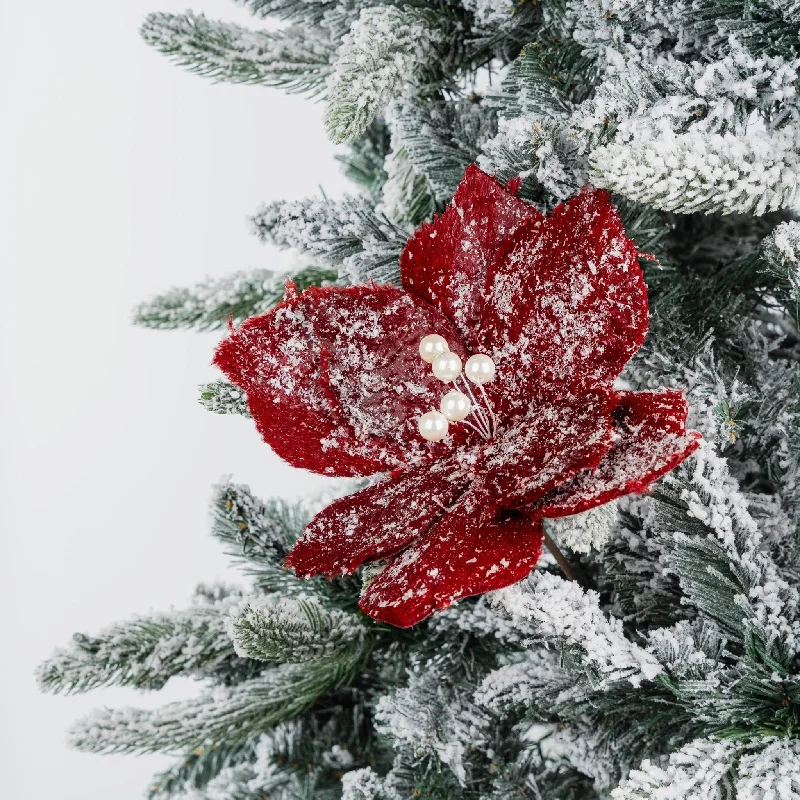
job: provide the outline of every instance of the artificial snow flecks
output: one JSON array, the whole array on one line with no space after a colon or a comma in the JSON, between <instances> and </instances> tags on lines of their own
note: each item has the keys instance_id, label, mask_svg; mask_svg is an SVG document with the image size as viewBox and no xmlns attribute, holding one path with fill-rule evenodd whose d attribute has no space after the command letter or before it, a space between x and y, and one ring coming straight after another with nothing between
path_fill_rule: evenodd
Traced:
<instances>
[{"instance_id":1,"label":"artificial snow flecks","mask_svg":"<svg viewBox=\"0 0 800 800\"><path fill-rule=\"evenodd\" d=\"M582 693L585 689L576 686L575 676L560 666L560 653L542 648L526 650L523 658L516 662L496 669L489 673L475 692L475 703L500 716L508 712L539 707L552 707L555 697L562 701L572 696L573 692ZM533 636L536 627L533 622L528 635Z\"/></svg>"},{"instance_id":2,"label":"artificial snow flecks","mask_svg":"<svg viewBox=\"0 0 800 800\"><path fill-rule=\"evenodd\" d=\"M298 201L279 202L263 205L251 219L254 232L262 240L283 248L292 248L313 258L315 262L338 270L340 283L359 284L373 280L382 284L399 282L398 258L407 240L407 232L400 229L375 208L375 204L366 197L347 197L337 200L316 197Z\"/></svg>"},{"instance_id":3,"label":"artificial snow flecks","mask_svg":"<svg viewBox=\"0 0 800 800\"><path fill-rule=\"evenodd\" d=\"M796 124L787 124L800 118L795 81L798 63L776 58L754 58L740 49L723 59L708 64L674 65L662 72L646 71L641 77L645 97L669 90L671 95L622 110L610 89L594 101L595 117L621 115L612 140L594 148L590 154L591 178L598 184L660 209L689 213L696 211L761 214L781 208L791 208L797 199L800 165Z\"/></svg>"},{"instance_id":4,"label":"artificial snow flecks","mask_svg":"<svg viewBox=\"0 0 800 800\"><path fill-rule=\"evenodd\" d=\"M401 800L401 795L382 778L369 767L348 771L342 778L342 800Z\"/></svg>"},{"instance_id":5,"label":"artificial snow flecks","mask_svg":"<svg viewBox=\"0 0 800 800\"><path fill-rule=\"evenodd\" d=\"M682 498L688 507L688 513L709 528L735 570L744 591L735 598L741 610L743 623L753 628L767 645L777 642L788 652L798 652L800 648L800 622L798 618L800 595L780 574L774 562L763 550L761 533L735 480L731 477L725 460L717 456L710 444L703 443L687 467L686 486L682 491Z\"/></svg>"},{"instance_id":6,"label":"artificial snow flecks","mask_svg":"<svg viewBox=\"0 0 800 800\"><path fill-rule=\"evenodd\" d=\"M468 750L485 747L488 743L487 736L488 717L486 712L459 696L449 683L447 674L429 668L419 674L412 673L407 686L379 699L375 714L378 731L390 735L396 744L406 745L420 755L435 755L452 770L461 785L466 787L468 778L465 756Z\"/></svg>"},{"instance_id":7,"label":"artificial snow flecks","mask_svg":"<svg viewBox=\"0 0 800 800\"><path fill-rule=\"evenodd\" d=\"M760 737L754 744L762 744L761 748L743 755L737 765L736 794L737 800L798 800L800 796L800 743L797 739Z\"/></svg>"},{"instance_id":8,"label":"artificial snow flecks","mask_svg":"<svg viewBox=\"0 0 800 800\"><path fill-rule=\"evenodd\" d=\"M331 62L336 52L337 43L328 31L306 27L292 26L270 31L249 29L232 23L207 19L204 15L187 12L183 14L151 13L146 17L141 29L142 36L146 42L191 71L219 80L279 87L289 91L317 94L324 89L326 77L332 72Z\"/></svg>"},{"instance_id":9,"label":"artificial snow flecks","mask_svg":"<svg viewBox=\"0 0 800 800\"><path fill-rule=\"evenodd\" d=\"M795 205L800 167L796 121L800 118L795 80L798 63L778 58L755 58L740 48L725 58L706 64L672 65L659 71L646 67L632 78L640 83L640 102L634 103L612 80L589 104L594 120L616 118L617 122L612 140L598 142L589 156L590 178L600 185L657 208L680 212L762 213Z\"/></svg>"},{"instance_id":10,"label":"artificial snow flecks","mask_svg":"<svg viewBox=\"0 0 800 800\"><path fill-rule=\"evenodd\" d=\"M789 288L789 294L794 305L793 311L795 320L800 320L800 222L793 220L783 222L776 227L770 236L765 239L762 248L762 254L767 265L769 272L786 282Z\"/></svg>"},{"instance_id":11,"label":"artificial snow flecks","mask_svg":"<svg viewBox=\"0 0 800 800\"><path fill-rule=\"evenodd\" d=\"M611 800L725 800L732 795L735 761L739 746L735 740L698 739L687 744L669 757L669 763L663 768L648 760L644 761L639 769L631 772L627 779L611 792Z\"/></svg>"},{"instance_id":12,"label":"artificial snow flecks","mask_svg":"<svg viewBox=\"0 0 800 800\"><path fill-rule=\"evenodd\" d=\"M428 625L433 635L444 635L445 631L467 632L475 635L496 640L502 646L518 646L529 636L510 622L504 615L496 613L485 600L487 596L483 596L474 603L459 604L438 614L429 621Z\"/></svg>"},{"instance_id":13,"label":"artificial snow flecks","mask_svg":"<svg viewBox=\"0 0 800 800\"><path fill-rule=\"evenodd\" d=\"M386 566L367 585L359 607L376 618L405 628L465 597L500 588L526 576L538 560L543 532L540 518L581 512L645 487L684 459L694 449L696 434L685 431L686 405L679 392L638 393L613 391L611 385L644 338L647 326L647 294L634 249L606 192L586 189L545 217L492 177L470 165L445 214L412 236L400 259L403 290L387 286L330 287L291 294L270 313L246 321L218 347L215 363L247 394L250 411L264 439L289 463L336 477L391 472L387 479L331 506L314 520L286 561L300 575L346 573L371 560L386 559ZM419 356L419 340L437 333L463 362L470 353L490 354L498 368L494 380L480 387L485 431L453 421L441 442L428 442L418 433L417 418L438 406L445 388ZM273 221L263 223L272 236L283 227Z\"/></svg>"},{"instance_id":14,"label":"artificial snow flecks","mask_svg":"<svg viewBox=\"0 0 800 800\"><path fill-rule=\"evenodd\" d=\"M768 211L794 206L800 197L800 138L794 128L773 132L755 131L746 138L727 133L692 131L677 134L670 129L658 129L648 125L647 130L638 130L628 143L614 142L594 150L589 159L592 170L590 177L597 183L633 199L663 210L683 213L706 212L763 214Z\"/></svg>"},{"instance_id":15,"label":"artificial snow flecks","mask_svg":"<svg viewBox=\"0 0 800 800\"><path fill-rule=\"evenodd\" d=\"M800 222L792 220L784 222L778 225L769 238L771 244L774 248L778 257L785 262L790 262L794 264L800 261Z\"/></svg>"},{"instance_id":16,"label":"artificial snow flecks","mask_svg":"<svg viewBox=\"0 0 800 800\"><path fill-rule=\"evenodd\" d=\"M592 549L601 550L609 540L613 526L617 518L617 508L618 502L614 500L579 514L546 520L545 528L555 540L557 544L579 553L589 553Z\"/></svg>"},{"instance_id":17,"label":"artificial snow flecks","mask_svg":"<svg viewBox=\"0 0 800 800\"><path fill-rule=\"evenodd\" d=\"M364 132L376 114L381 112L395 97L415 92L420 74L430 62L436 62L436 47L442 41L443 32L431 26L429 17L410 7L401 9L395 6L376 6L363 9L341 42L334 71L328 81L328 108L326 114L326 123L330 136L335 142L352 141Z\"/></svg>"},{"instance_id":18,"label":"artificial snow flecks","mask_svg":"<svg viewBox=\"0 0 800 800\"><path fill-rule=\"evenodd\" d=\"M366 631L355 615L335 608L325 608L313 594L290 597L277 593L269 595L254 595L243 599L230 613L227 620L227 630L238 655L266 661L297 663L320 659L337 660L348 650L360 648Z\"/></svg>"},{"instance_id":19,"label":"artificial snow flecks","mask_svg":"<svg viewBox=\"0 0 800 800\"><path fill-rule=\"evenodd\" d=\"M201 593L189 609L136 618L113 626L95 635L75 634L71 646L58 650L37 669L37 679L41 688L46 691L71 693L109 685L131 686L142 689L161 689L172 676L180 675L201 678L209 676L234 654L225 629L225 619L229 610L240 601L240 593L217 592L218 598L209 599Z\"/></svg>"},{"instance_id":20,"label":"artificial snow flecks","mask_svg":"<svg viewBox=\"0 0 800 800\"><path fill-rule=\"evenodd\" d=\"M200 386L200 402L202 406L213 413L228 415L233 414L247 417L251 417L247 402L247 398L245 392L226 380L218 380Z\"/></svg>"},{"instance_id":21,"label":"artificial snow flecks","mask_svg":"<svg viewBox=\"0 0 800 800\"><path fill-rule=\"evenodd\" d=\"M594 671L603 683L626 680L636 687L644 680L652 680L662 671L662 667L652 655L625 637L621 621L613 617L606 617L599 605L599 595L591 590L584 591L579 584L548 573L534 573L526 584L518 584L492 593L489 598L492 605L508 614L512 621L534 631L534 638L576 651L586 667Z\"/></svg>"},{"instance_id":22,"label":"artificial snow flecks","mask_svg":"<svg viewBox=\"0 0 800 800\"><path fill-rule=\"evenodd\" d=\"M549 745L581 773L590 777L596 793L601 797L608 797L608 791L618 782L617 761L625 762L626 756L622 752L617 759L610 757L607 751L608 746L606 739L608 735L604 725L595 725L578 723L572 725L559 727L553 732ZM619 747L624 748L627 743L620 742Z\"/></svg>"},{"instance_id":23,"label":"artificial snow flecks","mask_svg":"<svg viewBox=\"0 0 800 800\"><path fill-rule=\"evenodd\" d=\"M726 800L732 796L740 800L797 800L800 796L800 747L796 739L756 736L751 739L696 739L670 755L668 764L660 767L647 760L611 793L612 800Z\"/></svg>"},{"instance_id":24,"label":"artificial snow flecks","mask_svg":"<svg viewBox=\"0 0 800 800\"><path fill-rule=\"evenodd\" d=\"M714 624L707 621L691 621L682 620L669 628L656 628L647 634L648 644L647 649L673 678L696 680L707 680L717 666L723 653L725 641Z\"/></svg>"},{"instance_id":25,"label":"artificial snow flecks","mask_svg":"<svg viewBox=\"0 0 800 800\"><path fill-rule=\"evenodd\" d=\"M556 28L579 44L584 55L593 59L608 72L622 71L626 63L639 63L643 61L661 61L667 43L680 52L691 42L692 34L689 23L690 19L691 0L672 0L666 3L659 0L566 0L563 8L544 6L544 13L547 24Z\"/></svg>"},{"instance_id":26,"label":"artificial snow flecks","mask_svg":"<svg viewBox=\"0 0 800 800\"><path fill-rule=\"evenodd\" d=\"M474 14L476 24L479 26L493 27L507 22L514 12L516 7L514 0L462 0L462 5Z\"/></svg>"},{"instance_id":27,"label":"artificial snow flecks","mask_svg":"<svg viewBox=\"0 0 800 800\"><path fill-rule=\"evenodd\" d=\"M547 49L529 48L519 56L501 90L490 99L500 108L499 134L486 146L483 164L505 175L508 169L534 178L549 201L561 199L588 181L655 208L677 212L763 213L794 206L799 196L800 164L797 134L800 106L795 80L800 60L752 53L732 35L725 56L713 53L687 60L693 44L688 4L635 3L601 0L589 3L570 3L556 14L564 36L572 37L594 61L601 79L591 97L576 105L569 100L556 73L546 68ZM680 60L660 47L659 41L677 45L687 49Z\"/></svg>"},{"instance_id":28,"label":"artificial snow flecks","mask_svg":"<svg viewBox=\"0 0 800 800\"><path fill-rule=\"evenodd\" d=\"M533 179L556 201L563 201L580 189L586 182L588 173L585 140L572 129L565 125L563 119L553 120L546 118L530 116L500 118L497 135L486 143L478 162L484 170L506 176L517 175L524 180Z\"/></svg>"}]
</instances>

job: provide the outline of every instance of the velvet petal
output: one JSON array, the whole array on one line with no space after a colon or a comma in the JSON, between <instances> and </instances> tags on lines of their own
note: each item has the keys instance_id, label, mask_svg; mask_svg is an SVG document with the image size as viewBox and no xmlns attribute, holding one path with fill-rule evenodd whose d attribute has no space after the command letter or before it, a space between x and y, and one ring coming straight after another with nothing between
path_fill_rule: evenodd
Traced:
<instances>
[{"instance_id":1,"label":"velvet petal","mask_svg":"<svg viewBox=\"0 0 800 800\"><path fill-rule=\"evenodd\" d=\"M466 353L453 325L430 305L394 287L361 286L344 288L311 289L287 300L266 314L248 319L218 346L214 363L247 393L250 409L263 438L290 464L330 475L351 476L393 470L428 457L449 452L454 440L430 445L417 432L417 416L438 406L443 387L418 354L419 339L430 332L445 336L452 349L463 357Z\"/></svg>"},{"instance_id":2,"label":"velvet petal","mask_svg":"<svg viewBox=\"0 0 800 800\"><path fill-rule=\"evenodd\" d=\"M493 506L486 494L473 491L464 497L457 507L434 524L424 537L390 561L368 586L359 604L362 610L375 619L403 628L416 624L437 609L444 609L458 599L507 586L525 577L535 566L540 556L543 532L541 521L535 516L519 511L503 512Z\"/></svg>"},{"instance_id":3,"label":"velvet petal","mask_svg":"<svg viewBox=\"0 0 800 800\"><path fill-rule=\"evenodd\" d=\"M595 469L582 472L542 498L531 510L545 517L560 517L579 513L630 493L643 491L655 480L674 468L699 447L700 434L694 431L687 431L685 426L688 410L685 398L681 392L668 390L653 392L616 392L616 405L612 412L615 434L615 440L611 448Z\"/></svg>"},{"instance_id":4,"label":"velvet petal","mask_svg":"<svg viewBox=\"0 0 800 800\"><path fill-rule=\"evenodd\" d=\"M647 328L647 295L634 244L626 236L619 217L606 192L586 190L556 208L544 223L526 223L507 244L487 277L487 294L479 337L479 349L494 357L498 378L487 387L504 415L523 414L530 402L566 395L578 395L597 385L610 386L643 341Z\"/></svg>"},{"instance_id":5,"label":"velvet petal","mask_svg":"<svg viewBox=\"0 0 800 800\"><path fill-rule=\"evenodd\" d=\"M473 348L482 305L486 275L503 243L526 221L534 225L545 218L534 208L515 197L498 181L473 165L468 167L451 203L441 217L423 225L408 242L400 261L403 287L432 304L453 321L467 344Z\"/></svg>"},{"instance_id":6,"label":"velvet petal","mask_svg":"<svg viewBox=\"0 0 800 800\"><path fill-rule=\"evenodd\" d=\"M487 447L482 471L485 483L497 504L506 508L531 503L580 471L597 465L611 446L612 431L611 414L612 399L610 391L599 389L578 397L561 398L534 405L514 427L506 431Z\"/></svg>"},{"instance_id":7,"label":"velvet petal","mask_svg":"<svg viewBox=\"0 0 800 800\"><path fill-rule=\"evenodd\" d=\"M445 509L464 491L469 479L454 455L434 462L428 462L348 496L338 499L317 514L286 558L286 565L300 576L323 574L330 576L350 573L367 561L387 557L399 552L427 530L435 519L445 513Z\"/></svg>"}]
</instances>

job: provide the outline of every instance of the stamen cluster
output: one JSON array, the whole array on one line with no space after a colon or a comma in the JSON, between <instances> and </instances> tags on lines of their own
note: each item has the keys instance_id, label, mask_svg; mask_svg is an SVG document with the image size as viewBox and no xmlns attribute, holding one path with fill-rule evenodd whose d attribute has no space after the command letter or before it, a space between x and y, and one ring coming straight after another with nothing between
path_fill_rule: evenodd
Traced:
<instances>
[{"instance_id":1,"label":"stamen cluster","mask_svg":"<svg viewBox=\"0 0 800 800\"><path fill-rule=\"evenodd\" d=\"M450 422L462 422L476 432L485 440L490 440L496 432L496 417L482 384L493 381L496 372L494 362L487 354L475 354L469 357L463 367L460 357L450 349L446 340L438 334L428 334L421 339L419 346L420 357L427 363L431 364L434 376L443 382L456 384L459 379L467 394L454 388L442 397L439 411L433 410L420 415L417 428L424 439L434 442L442 440L448 434ZM470 383L475 384L480 393L483 405L476 398ZM471 421L465 419L472 413Z\"/></svg>"}]
</instances>

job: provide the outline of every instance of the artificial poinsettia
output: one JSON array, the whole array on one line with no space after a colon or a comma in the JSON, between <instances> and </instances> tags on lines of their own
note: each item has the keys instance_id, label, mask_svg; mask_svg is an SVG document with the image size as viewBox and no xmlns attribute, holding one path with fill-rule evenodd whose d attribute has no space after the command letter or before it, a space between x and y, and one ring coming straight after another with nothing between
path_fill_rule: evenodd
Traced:
<instances>
[{"instance_id":1,"label":"artificial poinsettia","mask_svg":"<svg viewBox=\"0 0 800 800\"><path fill-rule=\"evenodd\" d=\"M644 339L647 327L647 295L634 244L628 239L606 192L587 189L544 216L479 169L470 167L444 215L414 233L401 256L402 289L391 286L312 288L298 295L289 289L286 299L267 314L247 320L219 345L214 362L247 394L250 410L264 439L290 464L337 477L387 473L380 482L331 504L314 518L285 561L299 576L349 574L367 561L387 560L363 593L360 608L376 619L406 628L460 598L507 586L527 575L540 557L544 518L576 514L646 486L685 459L696 448L698 435L685 429L687 406L680 391L618 392L612 384ZM428 442L417 429L420 416L438 407L446 388L420 357L419 340L434 333L461 359L483 353L493 360L496 377L482 388L484 425L451 424L442 441Z\"/></svg>"}]
</instances>

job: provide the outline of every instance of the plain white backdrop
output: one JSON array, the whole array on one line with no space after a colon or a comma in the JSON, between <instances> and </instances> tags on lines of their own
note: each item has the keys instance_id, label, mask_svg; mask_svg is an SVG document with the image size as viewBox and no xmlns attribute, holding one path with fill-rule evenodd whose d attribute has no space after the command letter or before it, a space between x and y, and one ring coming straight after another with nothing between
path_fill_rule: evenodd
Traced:
<instances>
[{"instance_id":1,"label":"plain white backdrop","mask_svg":"<svg viewBox=\"0 0 800 800\"><path fill-rule=\"evenodd\" d=\"M157 291L246 267L284 268L288 259L259 244L248 231L246 217L263 201L312 195L321 184L332 197L347 189L321 125L322 106L263 87L217 85L183 71L140 42L137 27L148 10L183 11L191 0L76 0L72 2L0 0L0 133L2 204L0 211L0 518L2 525L0 565L0 797L16 800L130 800L141 797L152 773L172 762L164 756L97 756L69 750L65 732L73 720L96 706L151 705L186 696L198 689L187 681L150 696L119 688L73 697L39 695L33 667L77 631L92 633L115 620L185 602L199 581L238 578L209 534L208 503L212 484L228 472L260 493L294 496L321 484L277 461L247 420L210 415L197 404L197 385L216 376L209 363L218 334L148 331L130 326L131 306ZM192 0L195 11L255 25L246 13L226 0Z\"/></svg>"}]
</instances>

